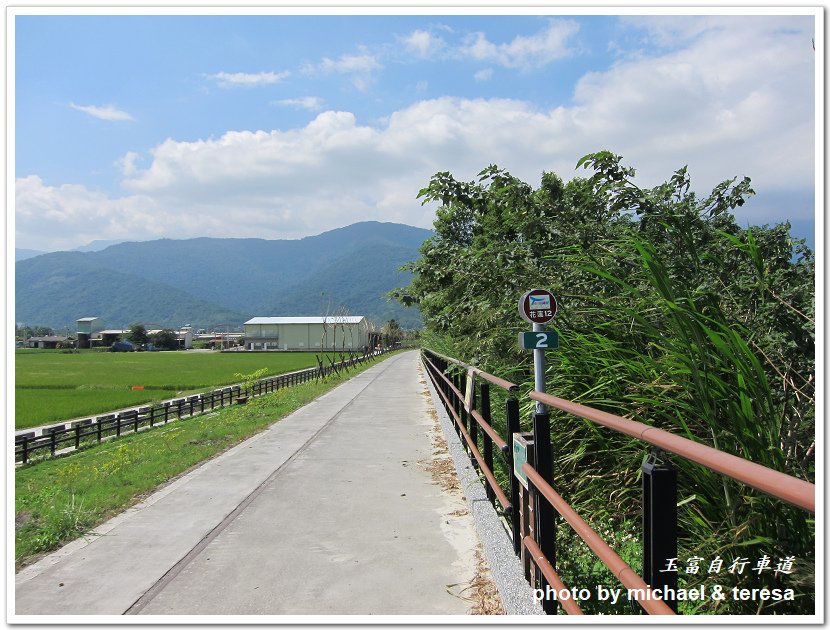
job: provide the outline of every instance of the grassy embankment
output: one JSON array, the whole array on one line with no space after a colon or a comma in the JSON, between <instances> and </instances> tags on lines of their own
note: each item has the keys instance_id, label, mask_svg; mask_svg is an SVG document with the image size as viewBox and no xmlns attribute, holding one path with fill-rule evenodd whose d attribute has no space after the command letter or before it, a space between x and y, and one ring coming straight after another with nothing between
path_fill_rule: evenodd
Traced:
<instances>
[{"instance_id":1,"label":"grassy embankment","mask_svg":"<svg viewBox=\"0 0 830 630\"><path fill-rule=\"evenodd\" d=\"M83 416L99 414L126 407L167 399L187 393L203 391L238 382L237 374L248 374L264 367L268 375L275 375L316 366L316 355L312 353L213 353L191 352L129 353L86 352L76 353L42 350L18 350L15 356L15 429L21 429ZM134 391L133 386L144 387Z\"/></svg>"},{"instance_id":2,"label":"grassy embankment","mask_svg":"<svg viewBox=\"0 0 830 630\"><path fill-rule=\"evenodd\" d=\"M283 389L240 406L180 421L156 430L131 435L63 457L42 461L19 468L15 474L15 559L18 568L78 537L119 512L136 503L155 489L180 474L260 431L348 379L379 362L371 361L338 375L331 375L325 380Z\"/></svg>"}]
</instances>

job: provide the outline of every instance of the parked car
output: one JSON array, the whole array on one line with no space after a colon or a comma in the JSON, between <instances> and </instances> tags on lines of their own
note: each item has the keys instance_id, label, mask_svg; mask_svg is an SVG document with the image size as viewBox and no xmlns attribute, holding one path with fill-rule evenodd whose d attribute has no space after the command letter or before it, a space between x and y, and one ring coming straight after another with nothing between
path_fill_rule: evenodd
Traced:
<instances>
[{"instance_id":1,"label":"parked car","mask_svg":"<svg viewBox=\"0 0 830 630\"><path fill-rule=\"evenodd\" d=\"M122 341L115 342L109 349L110 352L132 352L136 351L135 345L131 342L127 340L120 340Z\"/></svg>"}]
</instances>

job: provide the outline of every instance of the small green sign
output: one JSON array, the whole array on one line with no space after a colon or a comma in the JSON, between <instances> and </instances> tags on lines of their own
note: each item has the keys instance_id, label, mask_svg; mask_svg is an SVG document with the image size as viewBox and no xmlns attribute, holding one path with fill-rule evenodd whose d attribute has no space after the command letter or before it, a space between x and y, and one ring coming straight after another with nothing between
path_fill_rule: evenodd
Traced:
<instances>
[{"instance_id":1,"label":"small green sign","mask_svg":"<svg viewBox=\"0 0 830 630\"><path fill-rule=\"evenodd\" d=\"M559 348L559 340L557 331L545 331L543 332L525 332L519 333L519 344L521 348L526 349L540 350L555 349Z\"/></svg>"},{"instance_id":2,"label":"small green sign","mask_svg":"<svg viewBox=\"0 0 830 630\"><path fill-rule=\"evenodd\" d=\"M523 464L527 462L527 444L519 436L519 434L514 434L513 447L513 464L514 474L525 489L528 489L528 481L526 476L522 469Z\"/></svg>"}]
</instances>

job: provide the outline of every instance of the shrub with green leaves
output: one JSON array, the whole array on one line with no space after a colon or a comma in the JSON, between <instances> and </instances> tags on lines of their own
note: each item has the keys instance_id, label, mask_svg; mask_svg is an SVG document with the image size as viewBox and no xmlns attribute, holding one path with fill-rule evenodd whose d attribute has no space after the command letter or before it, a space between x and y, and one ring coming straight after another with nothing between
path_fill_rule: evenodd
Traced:
<instances>
[{"instance_id":1,"label":"shrub with green leaves","mask_svg":"<svg viewBox=\"0 0 830 630\"><path fill-rule=\"evenodd\" d=\"M533 387L531 353L517 348L517 333L527 328L515 308L520 294L533 287L547 287L557 296L559 310L552 325L560 335L560 349L548 353L547 389L555 395L646 423L809 481L815 478L815 385L814 256L804 243L791 237L788 224L747 228L739 226L731 212L754 193L748 178L727 180L701 198L694 192L685 166L656 188L644 189L634 184L635 172L611 152L603 151L583 157L577 165L594 170L591 176L566 182L547 172L536 190L494 165L481 172L479 181L459 182L448 173L438 173L420 193L425 202L437 202L435 235L421 246L421 258L411 265L412 284L393 293L404 303L418 303L428 329L423 344L521 384L524 393ZM797 558L792 575L721 573L717 578L723 586L796 588L796 602L706 601L693 613L814 613L814 523L811 515L673 455L667 458L679 471L680 563L691 557ZM649 450L645 444L556 411L551 420L555 459L555 487L597 529L614 532L630 553L629 526L640 518L640 468ZM565 585L581 583L589 563L578 545L565 545L558 559ZM680 586L692 586L713 576L680 571ZM525 424L533 405L524 405Z\"/></svg>"}]
</instances>

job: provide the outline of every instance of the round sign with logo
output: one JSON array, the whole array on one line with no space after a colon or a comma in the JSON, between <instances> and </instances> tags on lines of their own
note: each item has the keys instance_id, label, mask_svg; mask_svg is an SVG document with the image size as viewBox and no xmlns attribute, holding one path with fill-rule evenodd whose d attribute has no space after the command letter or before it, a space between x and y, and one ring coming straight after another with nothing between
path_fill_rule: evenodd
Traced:
<instances>
[{"instance_id":1,"label":"round sign with logo","mask_svg":"<svg viewBox=\"0 0 830 630\"><path fill-rule=\"evenodd\" d=\"M522 318L529 323L534 324L544 324L550 322L556 313L557 307L557 303L555 298L549 290L536 288L526 292L519 300L518 307L519 312Z\"/></svg>"}]
</instances>

